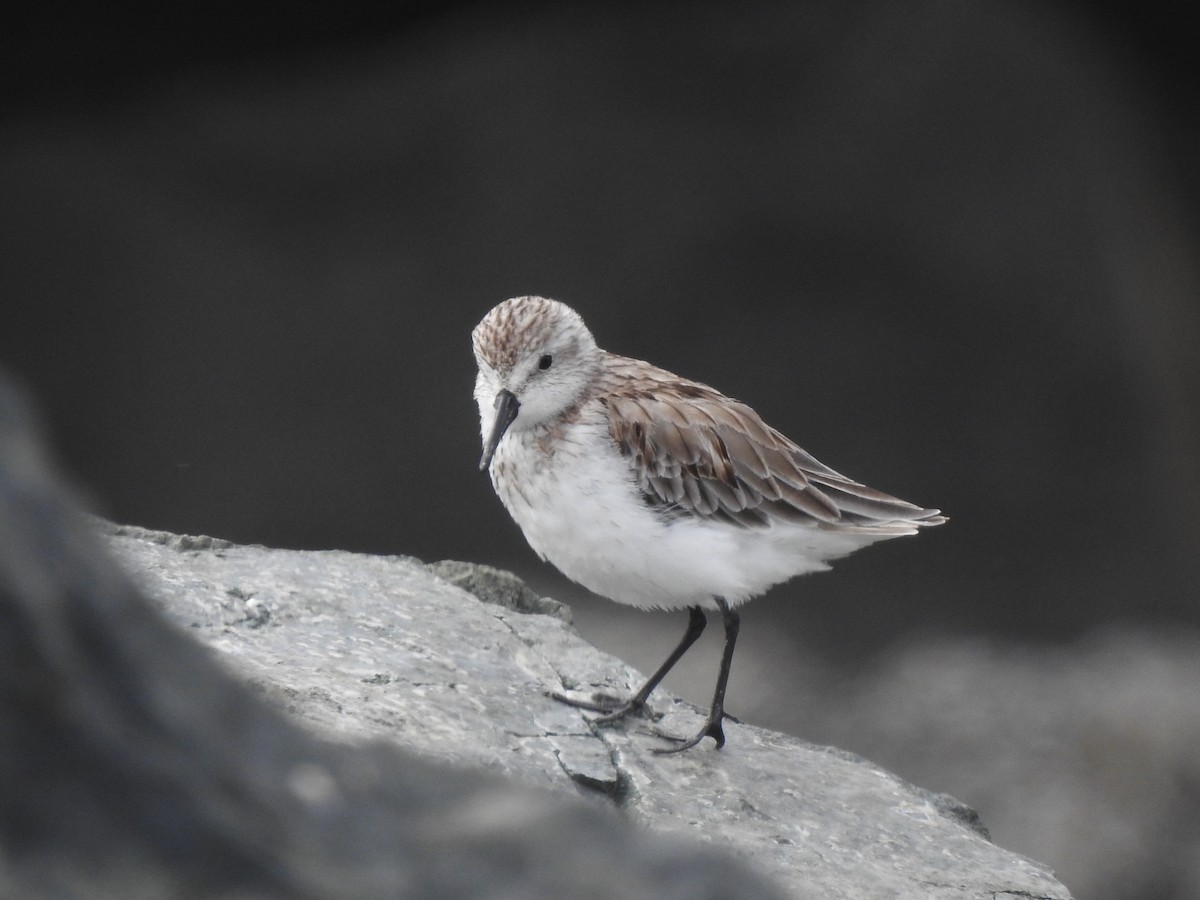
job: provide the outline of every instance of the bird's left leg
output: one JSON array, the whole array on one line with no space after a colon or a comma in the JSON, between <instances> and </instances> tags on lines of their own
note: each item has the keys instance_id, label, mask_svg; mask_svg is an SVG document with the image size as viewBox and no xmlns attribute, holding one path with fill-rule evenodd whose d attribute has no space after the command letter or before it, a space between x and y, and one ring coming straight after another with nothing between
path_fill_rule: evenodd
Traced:
<instances>
[{"instance_id":1,"label":"bird's left leg","mask_svg":"<svg viewBox=\"0 0 1200 900\"><path fill-rule=\"evenodd\" d=\"M723 718L732 718L725 713L723 707L733 654L739 629L740 621L738 613L730 607L724 598L716 597L715 600L723 618L725 629L725 643L717 682L710 710L703 726L697 734L690 738L681 738L655 731L657 735L678 743L675 747L656 749L652 751L658 754L677 753L695 746L706 737L713 737L718 748L722 747L725 741L722 725Z\"/></svg>"},{"instance_id":2,"label":"bird's left leg","mask_svg":"<svg viewBox=\"0 0 1200 900\"><path fill-rule=\"evenodd\" d=\"M594 724L611 724L631 714L639 714L644 710L649 696L665 676L703 632L707 620L700 606L689 607L689 620L685 634L667 659L632 697L625 701L614 698L603 698L609 702L584 701L572 698L557 692L549 692L550 697L572 706L604 713L590 722Z\"/></svg>"}]
</instances>

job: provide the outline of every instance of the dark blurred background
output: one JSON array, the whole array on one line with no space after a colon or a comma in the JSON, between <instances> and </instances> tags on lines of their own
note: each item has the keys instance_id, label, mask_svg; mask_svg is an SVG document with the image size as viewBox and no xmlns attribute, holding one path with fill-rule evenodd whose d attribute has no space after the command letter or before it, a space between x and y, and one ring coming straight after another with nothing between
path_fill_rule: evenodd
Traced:
<instances>
[{"instance_id":1,"label":"dark blurred background","mask_svg":"<svg viewBox=\"0 0 1200 900\"><path fill-rule=\"evenodd\" d=\"M1200 624L1200 169L1200 14L1190 4L885 2L687 5L275 3L51 4L10 8L0 58L0 356L40 401L60 452L105 515L122 522L286 547L343 549L482 561L512 569L575 606L585 635L644 669L654 668L684 626L679 615L639 613L587 597L534 557L481 474L469 330L496 301L538 292L575 305L605 348L655 362L741 398L822 460L851 476L951 515L947 527L865 550L827 574L784 585L748 608L729 704L746 719L856 749L922 783L978 805L999 842L1051 862L1081 897L1195 896L1200 890L1196 827L1164 850L1160 794L1134 822L1127 793L1184 783L1186 810L1200 809L1200 768L1180 747L1200 737L1195 630ZM700 702L711 688L718 637L708 636L669 685ZM1031 783L1048 755L1088 767L1077 791ZM1057 732L1068 713L1117 696L1130 704ZM918 704L937 694L939 719L918 727ZM1128 718L1158 703L1174 704L1150 724ZM1138 739L1118 753L1108 730ZM1128 758L1154 761L1131 781Z\"/></svg>"}]
</instances>

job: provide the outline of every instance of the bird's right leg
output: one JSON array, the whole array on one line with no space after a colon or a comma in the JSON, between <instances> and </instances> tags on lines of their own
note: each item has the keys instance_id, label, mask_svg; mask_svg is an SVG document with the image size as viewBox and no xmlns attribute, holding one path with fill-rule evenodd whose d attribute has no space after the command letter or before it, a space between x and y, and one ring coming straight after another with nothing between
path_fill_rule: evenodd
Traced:
<instances>
[{"instance_id":1,"label":"bird's right leg","mask_svg":"<svg viewBox=\"0 0 1200 900\"><path fill-rule=\"evenodd\" d=\"M649 678L643 686L627 701L621 701L617 698L597 697L591 701L578 700L556 692L549 692L550 697L575 707L605 713L592 720L593 724L612 724L631 714L639 714L644 710L648 698L667 674L702 633L706 625L706 616L699 606L689 607L689 620L683 637L667 659Z\"/></svg>"}]
</instances>

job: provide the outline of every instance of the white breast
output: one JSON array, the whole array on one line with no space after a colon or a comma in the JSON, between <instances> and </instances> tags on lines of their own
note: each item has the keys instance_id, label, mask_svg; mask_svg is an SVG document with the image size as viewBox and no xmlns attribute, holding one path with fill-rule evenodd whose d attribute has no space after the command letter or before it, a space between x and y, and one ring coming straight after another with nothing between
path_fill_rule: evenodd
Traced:
<instances>
[{"instance_id":1,"label":"white breast","mask_svg":"<svg viewBox=\"0 0 1200 900\"><path fill-rule=\"evenodd\" d=\"M490 472L497 493L534 550L570 578L608 599L645 608L678 608L697 604L712 607L714 595L736 605L793 576L829 568L824 561L852 552L877 538L843 535L815 528L785 524L757 531L721 521L706 521L688 516L666 519L657 514L643 501L628 463L611 440L600 409L593 409L580 421L551 432L540 429L508 432L498 447Z\"/></svg>"}]
</instances>

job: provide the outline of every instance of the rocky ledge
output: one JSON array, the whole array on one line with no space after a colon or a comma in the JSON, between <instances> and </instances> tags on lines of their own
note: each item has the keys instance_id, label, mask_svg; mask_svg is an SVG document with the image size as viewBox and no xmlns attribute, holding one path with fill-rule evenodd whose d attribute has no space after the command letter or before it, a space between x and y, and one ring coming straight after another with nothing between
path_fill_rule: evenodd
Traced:
<instances>
[{"instance_id":1,"label":"rocky ledge","mask_svg":"<svg viewBox=\"0 0 1200 900\"><path fill-rule=\"evenodd\" d=\"M562 604L536 596L511 575L482 567L330 552L293 552L141 530L85 516L51 463L24 400L0 374L0 898L371 900L375 898L722 900L729 898L1068 898L1047 868L990 844L972 812L952 799L917 789L862 759L747 725L726 724L728 745L664 757L649 752L660 743L638 720L623 728L593 729L585 716L546 697L546 690L627 691L641 676L579 639ZM693 724L697 711L664 694L656 703L663 727L678 732Z\"/></svg>"},{"instance_id":2,"label":"rocky ledge","mask_svg":"<svg viewBox=\"0 0 1200 900\"><path fill-rule=\"evenodd\" d=\"M794 896L840 898L1067 898L1068 892L1045 867L991 844L973 811L948 796L926 792L853 755L745 724L728 723L726 748L717 751L710 741L682 755L659 756L650 751L664 745L640 719L618 728L591 728L585 714L547 698L547 690L624 693L641 683L642 675L589 645L570 627L567 607L534 593L510 573L464 562L425 564L413 558L279 550L96 523L108 548L168 616L204 642L241 679L319 734L352 744L378 737L440 762L501 774L510 780L598 798L645 828L720 847ZM694 732L700 712L663 692L655 698L656 726L677 734Z\"/></svg>"}]
</instances>

